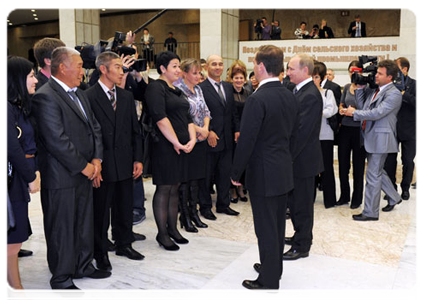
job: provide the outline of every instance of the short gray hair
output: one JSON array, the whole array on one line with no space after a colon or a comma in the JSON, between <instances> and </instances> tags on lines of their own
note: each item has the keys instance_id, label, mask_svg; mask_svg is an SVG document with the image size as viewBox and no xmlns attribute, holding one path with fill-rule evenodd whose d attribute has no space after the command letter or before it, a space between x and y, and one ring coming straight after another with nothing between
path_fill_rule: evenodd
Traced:
<instances>
[{"instance_id":1,"label":"short gray hair","mask_svg":"<svg viewBox=\"0 0 423 300\"><path fill-rule=\"evenodd\" d=\"M58 73L60 64L65 62L69 60L73 55L77 55L80 56L79 52L73 48L67 47L58 47L52 52L51 63L51 73L53 76L57 74Z\"/></svg>"},{"instance_id":2,"label":"short gray hair","mask_svg":"<svg viewBox=\"0 0 423 300\"><path fill-rule=\"evenodd\" d=\"M105 65L107 68L107 70L110 63L113 59L120 59L120 57L117 53L109 51L107 51L98 55L95 62L96 68L99 69L101 65Z\"/></svg>"}]
</instances>

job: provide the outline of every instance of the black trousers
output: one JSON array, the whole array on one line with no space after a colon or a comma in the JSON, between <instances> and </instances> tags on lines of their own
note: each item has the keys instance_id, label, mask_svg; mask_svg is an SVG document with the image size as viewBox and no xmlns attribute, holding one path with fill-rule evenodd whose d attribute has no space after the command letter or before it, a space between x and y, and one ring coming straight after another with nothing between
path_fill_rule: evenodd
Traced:
<instances>
[{"instance_id":1,"label":"black trousers","mask_svg":"<svg viewBox=\"0 0 423 300\"><path fill-rule=\"evenodd\" d=\"M283 256L285 239L286 217L286 210L288 199L287 194L273 197L267 197L255 195L250 192L250 197L252 209L255 231L258 240L258 244L261 267L260 273L257 279L260 283L269 288L274 289L278 289L283 270Z\"/></svg>"},{"instance_id":2,"label":"black trousers","mask_svg":"<svg viewBox=\"0 0 423 300\"><path fill-rule=\"evenodd\" d=\"M72 285L72 279L84 277L92 273L96 270L92 264L94 244L93 223L93 213L92 182L87 179L83 179L75 188L53 189L41 188L41 200L44 219L44 229L47 246L47 260L50 271L52 275L50 282L52 288L63 289Z\"/></svg>"},{"instance_id":3,"label":"black trousers","mask_svg":"<svg viewBox=\"0 0 423 300\"><path fill-rule=\"evenodd\" d=\"M350 202L350 191L349 176L351 165L351 151L352 153L353 177L353 192L351 201L351 205L355 205L357 206L362 205L364 188L364 176L366 153L364 146L360 146L360 135L361 127L341 126L338 136L338 157L339 167L340 189L341 190L340 201Z\"/></svg>"},{"instance_id":4,"label":"black trousers","mask_svg":"<svg viewBox=\"0 0 423 300\"><path fill-rule=\"evenodd\" d=\"M401 147L401 159L403 167L402 170L402 176L401 187L402 191L408 191L410 187L413 178L414 168L414 159L416 155L416 139L411 139L409 140L399 140ZM387 159L386 159L384 168L392 182L395 188L397 189L396 179L397 159L397 153L389 153Z\"/></svg>"},{"instance_id":5,"label":"black trousers","mask_svg":"<svg viewBox=\"0 0 423 300\"><path fill-rule=\"evenodd\" d=\"M294 229L293 243L292 248L300 252L306 252L310 250L313 236L312 233L314 218L315 176L304 178L294 177L294 188L293 192L289 194L288 201L288 206L290 210L290 214Z\"/></svg>"},{"instance_id":6,"label":"black trousers","mask_svg":"<svg viewBox=\"0 0 423 300\"><path fill-rule=\"evenodd\" d=\"M327 208L335 206L336 202L336 190L334 173L333 162L333 147L334 143L333 140L320 140L321 147L324 166L324 170L321 174L321 183L323 191L324 206Z\"/></svg>"},{"instance_id":7,"label":"black trousers","mask_svg":"<svg viewBox=\"0 0 423 300\"><path fill-rule=\"evenodd\" d=\"M130 245L134 240L132 232L133 208L133 178L129 178L125 180L114 182L102 182L100 188L94 188L94 258L107 254L108 248L107 244L108 240L108 229L110 225L110 217L112 211L112 219L113 223L112 232L117 247L122 247Z\"/></svg>"},{"instance_id":8,"label":"black trousers","mask_svg":"<svg viewBox=\"0 0 423 300\"><path fill-rule=\"evenodd\" d=\"M232 162L232 149L225 149L225 150L217 152L208 151L206 157L206 176L205 180L200 180L200 211L208 210L212 208L212 201L210 191L213 181L215 182L217 191L216 209L224 209L230 206L229 194L231 183L230 178L230 174Z\"/></svg>"}]
</instances>

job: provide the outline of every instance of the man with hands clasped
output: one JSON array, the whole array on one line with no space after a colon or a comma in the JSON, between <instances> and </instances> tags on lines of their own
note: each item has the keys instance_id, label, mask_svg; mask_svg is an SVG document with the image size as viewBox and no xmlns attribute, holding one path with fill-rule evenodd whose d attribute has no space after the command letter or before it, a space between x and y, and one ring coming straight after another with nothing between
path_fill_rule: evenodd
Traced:
<instances>
[{"instance_id":1,"label":"man with hands clasped","mask_svg":"<svg viewBox=\"0 0 423 300\"><path fill-rule=\"evenodd\" d=\"M364 146L367 153L367 167L366 178L365 201L364 209L361 214L353 215L353 219L357 221L377 221L379 217L379 213L381 190L383 190L388 197L388 205L381 210L384 211L391 211L395 205L401 202L400 196L395 189L384 168L384 164L389 152L390 153L398 152L398 143L396 137L396 132L397 114L400 109L402 100L402 96L398 89L394 86L393 81L398 73L398 67L396 63L390 60L384 60L379 63L374 82L380 86L375 90L362 85L356 90L357 108L350 106L341 113L353 117L355 121L361 121L363 130Z\"/></svg>"}]
</instances>

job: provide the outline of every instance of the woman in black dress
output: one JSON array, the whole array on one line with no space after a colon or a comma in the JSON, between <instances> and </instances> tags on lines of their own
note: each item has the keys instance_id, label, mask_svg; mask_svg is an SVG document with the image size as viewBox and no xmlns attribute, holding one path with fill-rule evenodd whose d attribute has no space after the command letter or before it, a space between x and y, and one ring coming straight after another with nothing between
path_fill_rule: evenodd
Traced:
<instances>
[{"instance_id":1,"label":"woman in black dress","mask_svg":"<svg viewBox=\"0 0 423 300\"><path fill-rule=\"evenodd\" d=\"M160 75L159 79L149 84L145 94L147 107L158 133L158 141L153 143L152 156L152 170L153 184L157 185L153 200L153 212L158 229L157 242L167 250L178 250L179 248L171 239L180 244L189 243L177 230L178 203L178 189L181 182L189 181L188 171L187 154L191 152L196 143L196 132L189 111L190 107L181 90L172 85L180 76L180 58L172 52L167 51L160 53L157 57L157 70Z\"/></svg>"},{"instance_id":2,"label":"woman in black dress","mask_svg":"<svg viewBox=\"0 0 423 300\"><path fill-rule=\"evenodd\" d=\"M35 158L36 150L36 145L33 127L29 120L29 116L31 109L31 95L35 93L35 86L38 81L34 75L33 64L29 61L21 57L8 57L8 147L8 192L11 206L7 209L13 215L15 222L14 226L8 229L8 282L11 287L17 289L23 288L20 280L18 262L18 254L23 242L27 240L32 233L28 217L28 203L30 199L29 193L37 193L40 189L40 173L38 172Z\"/></svg>"}]
</instances>

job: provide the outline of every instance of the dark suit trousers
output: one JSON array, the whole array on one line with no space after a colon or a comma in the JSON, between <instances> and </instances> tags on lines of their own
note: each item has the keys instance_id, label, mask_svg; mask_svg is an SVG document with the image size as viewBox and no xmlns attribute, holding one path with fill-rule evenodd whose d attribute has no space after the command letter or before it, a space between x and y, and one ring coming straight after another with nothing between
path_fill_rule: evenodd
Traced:
<instances>
[{"instance_id":1,"label":"dark suit trousers","mask_svg":"<svg viewBox=\"0 0 423 300\"><path fill-rule=\"evenodd\" d=\"M252 209L255 231L258 241L261 268L259 276L257 280L266 287L273 289L278 289L283 270L283 254L285 240L286 216L286 211L288 196L284 195L273 197L267 197L255 195L250 193L250 197Z\"/></svg>"},{"instance_id":2,"label":"dark suit trousers","mask_svg":"<svg viewBox=\"0 0 423 300\"><path fill-rule=\"evenodd\" d=\"M102 182L100 188L94 188L94 258L107 254L108 230L110 223L110 212L112 212L112 225L113 223L112 234L117 247L122 247L130 245L134 241L132 231L133 209L133 181L132 177L125 180L114 182Z\"/></svg>"},{"instance_id":3,"label":"dark suit trousers","mask_svg":"<svg viewBox=\"0 0 423 300\"><path fill-rule=\"evenodd\" d=\"M351 204L357 206L362 204L364 189L364 176L366 153L364 146L360 146L360 135L361 127L341 126L338 136L338 156L339 168L340 188L341 190L340 201L350 202L350 191L349 176L351 164L351 151L352 153L353 177L353 190Z\"/></svg>"},{"instance_id":4,"label":"dark suit trousers","mask_svg":"<svg viewBox=\"0 0 423 300\"><path fill-rule=\"evenodd\" d=\"M216 209L224 209L230 206L229 193L231 184L230 175L232 160L232 149L227 149L217 152L209 151L207 152L206 161L206 179L200 181L200 211L204 211L212 208L212 201L210 191L213 179L214 179L216 185L217 193Z\"/></svg>"},{"instance_id":5,"label":"dark suit trousers","mask_svg":"<svg viewBox=\"0 0 423 300\"><path fill-rule=\"evenodd\" d=\"M41 189L41 200L44 218L44 228L47 247L47 259L49 268L52 275L50 282L51 287L62 289L71 286L73 278L82 278L94 272L95 270L92 264L94 240L93 233L93 212L92 189L92 182L87 179L82 179L80 183L74 188L55 189Z\"/></svg>"},{"instance_id":6,"label":"dark suit trousers","mask_svg":"<svg viewBox=\"0 0 423 300\"><path fill-rule=\"evenodd\" d=\"M300 252L306 252L310 250L312 242L312 231L314 219L314 204L315 182L315 176L303 178L294 177L294 188L293 192L289 194L288 201L288 206L290 210L291 219L295 232L293 238L293 243L292 248Z\"/></svg>"},{"instance_id":7,"label":"dark suit trousers","mask_svg":"<svg viewBox=\"0 0 423 300\"><path fill-rule=\"evenodd\" d=\"M327 208L335 206L336 202L336 192L334 172L333 163L333 140L320 140L321 147L324 166L324 170L321 174L321 183L323 191L324 206Z\"/></svg>"},{"instance_id":8,"label":"dark suit trousers","mask_svg":"<svg viewBox=\"0 0 423 300\"><path fill-rule=\"evenodd\" d=\"M411 139L409 140L399 140L401 147L401 158L403 167L402 170L402 176L401 187L402 191L408 191L410 187L413 178L414 168L414 160L416 153L416 139ZM397 158L397 153L389 153L384 167L396 190L397 188L396 180Z\"/></svg>"}]
</instances>

